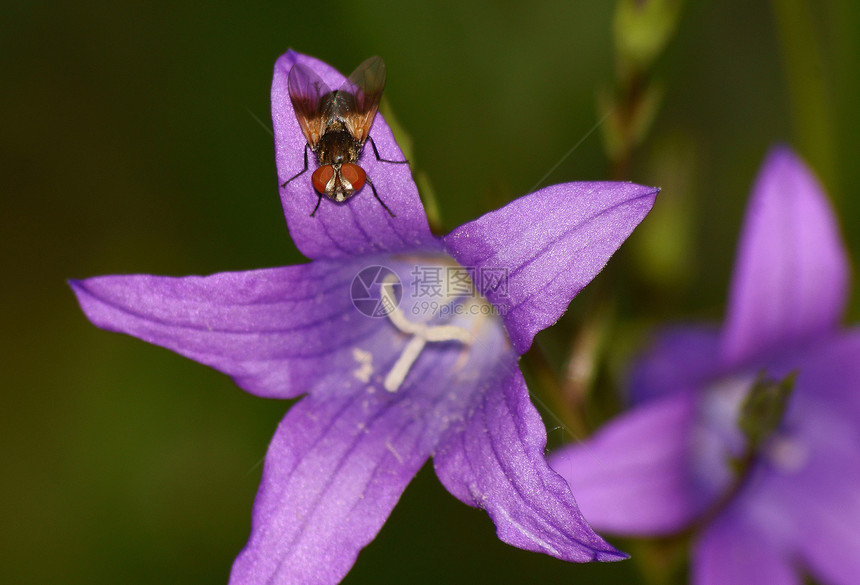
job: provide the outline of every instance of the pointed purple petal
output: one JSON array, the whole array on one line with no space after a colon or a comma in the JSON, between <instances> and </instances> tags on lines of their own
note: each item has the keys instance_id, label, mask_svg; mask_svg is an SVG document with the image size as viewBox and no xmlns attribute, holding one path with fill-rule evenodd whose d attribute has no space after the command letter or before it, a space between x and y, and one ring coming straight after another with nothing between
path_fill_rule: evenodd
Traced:
<instances>
[{"instance_id":1,"label":"pointed purple petal","mask_svg":"<svg viewBox=\"0 0 860 585\"><path fill-rule=\"evenodd\" d=\"M448 490L463 502L486 510L496 525L498 538L522 549L541 552L561 559L580 562L618 560L626 557L593 532L581 515L569 487L547 464L544 455L546 436L544 425L529 398L525 382L513 361L509 374L478 397L478 401L467 415L464 429L449 433L434 455L435 472Z\"/></svg>"},{"instance_id":2,"label":"pointed purple petal","mask_svg":"<svg viewBox=\"0 0 860 585\"><path fill-rule=\"evenodd\" d=\"M529 348L536 333L555 322L564 312L573 297L592 280L652 207L658 190L629 183L583 182L552 186L518 199L501 209L489 213L456 229L443 239L449 252L460 264L475 270L476 283L488 299L503 311L507 327L515 348L521 355ZM483 272L507 272L506 286L493 287Z\"/></svg>"},{"instance_id":3,"label":"pointed purple petal","mask_svg":"<svg viewBox=\"0 0 860 585\"><path fill-rule=\"evenodd\" d=\"M815 337L835 327L843 311L848 291L848 262L836 222L824 192L808 168L788 148L776 148L769 154L757 179L748 209L737 255L723 342L723 355L730 365Z\"/></svg>"},{"instance_id":4,"label":"pointed purple petal","mask_svg":"<svg viewBox=\"0 0 860 585\"><path fill-rule=\"evenodd\" d=\"M696 486L690 475L690 427L695 415L694 397L687 393L653 402L612 421L586 443L570 445L552 455L549 463L570 485L584 515L595 528L625 535L646 535L667 534L683 529L701 512L703 502L696 495Z\"/></svg>"},{"instance_id":5,"label":"pointed purple petal","mask_svg":"<svg viewBox=\"0 0 860 585\"><path fill-rule=\"evenodd\" d=\"M692 582L696 585L800 585L801 580L792 568L784 554L771 542L748 524L737 514L728 513L720 516L705 530L695 548L692 563Z\"/></svg>"},{"instance_id":6,"label":"pointed purple petal","mask_svg":"<svg viewBox=\"0 0 860 585\"><path fill-rule=\"evenodd\" d=\"M423 247L439 248L432 235L408 164L394 164L377 161L371 146L367 142L359 163L374 184L380 197L396 216L392 218L374 197L369 184L344 203L336 203L324 197L314 217L309 217L319 199L311 183L311 175L317 164L313 152L308 153L308 171L279 190L290 233L299 250L310 259L330 258L386 251L394 252ZM293 63L301 63L311 68L334 90L341 86L346 78L328 65L310 57L290 51L279 58L275 66L272 90L272 111L279 186L301 171L304 165L305 139L298 124L288 92L288 75ZM369 134L375 142L381 158L400 161L405 159L382 116L378 114Z\"/></svg>"},{"instance_id":7,"label":"pointed purple petal","mask_svg":"<svg viewBox=\"0 0 860 585\"><path fill-rule=\"evenodd\" d=\"M315 262L307 265L196 277L171 278L147 275L107 276L71 282L83 310L93 323L104 329L125 333L167 348L232 376L247 391L266 397L289 398L310 390L313 385L324 385L328 378L350 377L356 363L349 355L354 342L371 336L384 322L364 317L352 306L349 297L350 283L363 264Z\"/></svg>"},{"instance_id":8,"label":"pointed purple petal","mask_svg":"<svg viewBox=\"0 0 860 585\"><path fill-rule=\"evenodd\" d=\"M630 377L630 399L635 404L656 398L682 392L694 391L704 382L716 374L718 366L715 359L719 348L719 334L716 329L703 327L678 327L660 331L650 349L634 363Z\"/></svg>"},{"instance_id":9,"label":"pointed purple petal","mask_svg":"<svg viewBox=\"0 0 860 585\"><path fill-rule=\"evenodd\" d=\"M249 542L235 561L230 581L231 585L333 584L339 582L354 563L359 551L375 537L408 483L430 454L431 445L424 433L424 421L416 416L404 394L392 394L369 388L355 392L350 398L308 396L293 407L280 425L269 447L260 489L254 507L252 530Z\"/></svg>"}]
</instances>

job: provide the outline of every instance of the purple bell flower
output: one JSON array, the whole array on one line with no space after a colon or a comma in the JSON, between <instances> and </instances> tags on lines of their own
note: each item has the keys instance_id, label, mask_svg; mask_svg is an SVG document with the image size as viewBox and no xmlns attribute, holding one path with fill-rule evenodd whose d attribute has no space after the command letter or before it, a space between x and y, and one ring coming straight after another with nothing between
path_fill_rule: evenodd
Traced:
<instances>
[{"instance_id":1,"label":"purple bell flower","mask_svg":"<svg viewBox=\"0 0 860 585\"><path fill-rule=\"evenodd\" d=\"M570 561L615 560L626 557L595 534L584 520L566 482L548 467L544 454L546 434L518 366L518 357L530 347L535 333L557 321L571 300L601 269L652 206L658 190L627 183L572 183L545 188L462 226L443 238L432 236L408 165L381 162L366 151L359 161L396 217L392 217L366 188L341 204L324 199L314 218L308 215L318 200L308 177L299 177L280 191L292 240L312 262L296 266L178 278L143 275L97 277L71 283L85 313L98 327L129 334L172 350L230 375L242 389L262 397L292 399L304 395L287 413L270 444L254 509L250 539L233 566L230 584L331 584L343 579L362 548L374 538L412 477L431 456L440 481L460 501L488 511L503 542ZM312 69L333 89L340 86L344 78L327 64L290 51L276 62L272 92L274 129L279 184L294 176L303 166L305 142L287 93L289 69L298 62ZM383 159L402 160L402 154L382 117L378 115L370 133Z\"/></svg>"},{"instance_id":2,"label":"purple bell flower","mask_svg":"<svg viewBox=\"0 0 860 585\"><path fill-rule=\"evenodd\" d=\"M753 190L736 261L727 317L721 329L681 327L664 332L632 372L631 395L635 408L611 422L584 444L569 446L552 455L550 464L568 480L587 519L598 529L624 535L661 536L696 527L690 568L695 585L785 585L801 583L801 569L824 583L846 585L857 583L860 563L860 331L838 326L848 295L848 260L825 194L807 167L786 147L778 147L768 155ZM744 453L749 437L739 427L740 409L760 377L775 382L793 380L793 390L781 421L759 446L743 476L730 466Z\"/></svg>"}]
</instances>

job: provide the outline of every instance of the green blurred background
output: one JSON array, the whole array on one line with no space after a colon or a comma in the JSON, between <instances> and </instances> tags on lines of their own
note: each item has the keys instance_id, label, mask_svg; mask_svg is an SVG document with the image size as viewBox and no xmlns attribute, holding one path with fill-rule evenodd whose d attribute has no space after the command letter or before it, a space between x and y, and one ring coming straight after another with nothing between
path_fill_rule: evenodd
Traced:
<instances>
[{"instance_id":1,"label":"green blurred background","mask_svg":"<svg viewBox=\"0 0 860 585\"><path fill-rule=\"evenodd\" d=\"M370 54L383 55L390 71L385 97L413 143L413 167L430 177L448 229L527 192L597 121L596 95L615 81L611 26L614 2L589 0L548 2L365 1L315 3L18 2L3 9L0 109L3 190L2 259L3 384L0 580L12 584L106 584L225 583L233 560L248 536L251 509L267 444L288 404L246 396L227 377L143 342L95 329L81 314L64 279L116 273L201 274L302 262L287 234L277 194L269 112L272 64L288 47L317 56L347 73ZM646 141L634 152L629 179L665 187L655 210L616 259L620 267L598 289L616 295L624 330L636 331L663 320L720 319L743 208L757 167L773 141L789 141L816 165L834 198L853 258L860 258L860 167L859 8L852 2L726 0L722 2L686 2L676 35L654 67L664 100ZM626 583L637 575L634 563L576 566L500 544L486 515L454 501L425 466L378 537L363 553L345 583ZM548 183L609 177L609 166L596 132L547 179ZM554 354L594 300L575 301L560 330L541 338ZM855 292L849 318L860 319Z\"/></svg>"}]
</instances>

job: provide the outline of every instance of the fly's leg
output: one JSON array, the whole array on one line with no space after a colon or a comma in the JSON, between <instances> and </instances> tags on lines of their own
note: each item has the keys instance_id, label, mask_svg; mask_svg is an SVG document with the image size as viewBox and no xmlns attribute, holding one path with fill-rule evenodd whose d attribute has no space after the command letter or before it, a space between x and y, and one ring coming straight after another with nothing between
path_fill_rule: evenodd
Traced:
<instances>
[{"instance_id":1,"label":"fly's leg","mask_svg":"<svg viewBox=\"0 0 860 585\"><path fill-rule=\"evenodd\" d=\"M304 152L304 166L302 170L298 173L280 185L282 188L301 175L305 173L308 169L308 156L309 144L306 143L306 146Z\"/></svg>"},{"instance_id":2,"label":"fly's leg","mask_svg":"<svg viewBox=\"0 0 860 585\"><path fill-rule=\"evenodd\" d=\"M368 136L368 140L370 143L376 159L381 162L397 164L408 164L408 160L397 161L385 159L382 159L379 154L378 150L372 137ZM380 197L370 177L366 177L366 181L371 187L374 196L388 213L392 217L396 217L394 213L389 208Z\"/></svg>"},{"instance_id":3,"label":"fly's leg","mask_svg":"<svg viewBox=\"0 0 860 585\"><path fill-rule=\"evenodd\" d=\"M366 183L370 185L374 196L377 200L388 213L392 218L396 216L389 208L379 196L373 183L370 179L370 176L365 178ZM394 162L408 162L406 161L391 161Z\"/></svg>"},{"instance_id":4,"label":"fly's leg","mask_svg":"<svg viewBox=\"0 0 860 585\"><path fill-rule=\"evenodd\" d=\"M382 159L379 154L378 150L372 138L368 134L368 140L370 143L374 152L375 156L378 161L383 162L397 164L408 164L408 160L397 161L385 159Z\"/></svg>"},{"instance_id":5,"label":"fly's leg","mask_svg":"<svg viewBox=\"0 0 860 585\"><path fill-rule=\"evenodd\" d=\"M308 168L308 156L309 144L306 144L304 151L304 165L302 170L282 184L281 185L282 188L298 177L307 172ZM318 200L316 205L314 209L310 215L310 217L314 217L321 203L322 195L318 193Z\"/></svg>"},{"instance_id":6,"label":"fly's leg","mask_svg":"<svg viewBox=\"0 0 860 585\"><path fill-rule=\"evenodd\" d=\"M322 199L322 195L318 193L318 201L314 209L310 215L310 217L314 217L314 216L318 209L321 203Z\"/></svg>"}]
</instances>

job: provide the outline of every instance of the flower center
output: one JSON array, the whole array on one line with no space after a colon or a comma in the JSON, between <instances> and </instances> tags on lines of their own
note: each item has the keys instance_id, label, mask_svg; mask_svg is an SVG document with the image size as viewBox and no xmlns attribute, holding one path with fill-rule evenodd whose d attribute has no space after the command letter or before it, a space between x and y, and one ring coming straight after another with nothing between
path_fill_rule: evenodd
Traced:
<instances>
[{"instance_id":1,"label":"flower center","mask_svg":"<svg viewBox=\"0 0 860 585\"><path fill-rule=\"evenodd\" d=\"M393 291L396 281L393 276L385 279L380 289L383 304L391 308L386 315L393 325L400 331L411 336L400 355L384 379L383 386L388 392L396 392L402 384L411 368L425 347L427 343L456 341L468 346L473 342L473 333L462 327L451 325L439 325L431 326L422 322L411 321L407 319L403 311L397 306Z\"/></svg>"},{"instance_id":2,"label":"flower center","mask_svg":"<svg viewBox=\"0 0 860 585\"><path fill-rule=\"evenodd\" d=\"M754 465L764 464L783 473L794 473L804 466L807 460L807 446L783 419L784 412L780 412L776 420L767 419L763 401L756 404L755 399L764 400L761 390L780 381L763 379L748 373L718 381L706 390L699 407L699 417L693 433L692 458L695 477L699 478L701 491L713 499L733 489L751 473Z\"/></svg>"}]
</instances>

